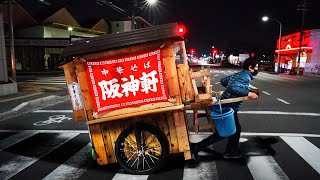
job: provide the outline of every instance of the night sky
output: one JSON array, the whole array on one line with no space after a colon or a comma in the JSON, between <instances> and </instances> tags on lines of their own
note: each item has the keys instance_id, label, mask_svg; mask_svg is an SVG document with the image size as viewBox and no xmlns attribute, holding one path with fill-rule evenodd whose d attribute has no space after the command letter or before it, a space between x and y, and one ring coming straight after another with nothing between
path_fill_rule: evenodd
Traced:
<instances>
[{"instance_id":1,"label":"night sky","mask_svg":"<svg viewBox=\"0 0 320 180\"><path fill-rule=\"evenodd\" d=\"M205 0L160 0L157 9L147 9L141 10L138 14L157 24L176 22L183 24L187 27L188 31L186 38L188 48L195 48L198 54L203 53L209 53L212 45L221 50L233 50L261 52L273 52L279 33L279 24L274 21L262 22L261 17L267 15L282 22L283 26L282 33L284 35L299 31L301 23L301 12L297 12L297 5L302 4L303 0ZM110 16L110 10L113 14L117 13L109 8L98 6L94 0L69 0L65 5L75 18L80 22L90 21L90 19L99 18L105 16ZM320 0L307 0L308 4L308 10L305 17L305 29L320 29ZM130 12L133 0L111 0L115 5L122 7ZM64 2L62 0L51 1L53 5L58 2ZM140 2L143 0L136 0Z\"/></svg>"}]
</instances>

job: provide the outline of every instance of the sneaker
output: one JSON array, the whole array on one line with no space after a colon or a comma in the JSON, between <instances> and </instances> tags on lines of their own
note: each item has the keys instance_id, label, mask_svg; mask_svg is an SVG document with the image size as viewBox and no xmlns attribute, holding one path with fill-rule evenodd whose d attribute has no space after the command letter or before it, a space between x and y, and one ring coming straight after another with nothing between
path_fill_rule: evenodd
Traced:
<instances>
[{"instance_id":1,"label":"sneaker","mask_svg":"<svg viewBox=\"0 0 320 180\"><path fill-rule=\"evenodd\" d=\"M242 153L241 152L238 152L234 153L224 153L223 158L226 159L238 159L243 157Z\"/></svg>"},{"instance_id":2,"label":"sneaker","mask_svg":"<svg viewBox=\"0 0 320 180\"><path fill-rule=\"evenodd\" d=\"M190 150L192 154L192 158L197 161L199 160L199 156L198 155L199 151L199 147L197 143L191 143L190 146Z\"/></svg>"}]
</instances>

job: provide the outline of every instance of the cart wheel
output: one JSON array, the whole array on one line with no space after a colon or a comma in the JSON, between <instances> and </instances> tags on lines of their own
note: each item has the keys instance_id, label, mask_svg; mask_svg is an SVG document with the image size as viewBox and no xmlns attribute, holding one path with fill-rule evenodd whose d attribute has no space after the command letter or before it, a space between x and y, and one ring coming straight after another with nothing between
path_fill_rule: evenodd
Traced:
<instances>
[{"instance_id":1,"label":"cart wheel","mask_svg":"<svg viewBox=\"0 0 320 180\"><path fill-rule=\"evenodd\" d=\"M134 174L149 174L158 170L162 165L165 161L166 157L168 154L168 142L166 137L161 130L151 125L139 123L124 130L119 136L116 142L115 147L115 153L117 160L122 168L128 172Z\"/></svg>"},{"instance_id":2,"label":"cart wheel","mask_svg":"<svg viewBox=\"0 0 320 180\"><path fill-rule=\"evenodd\" d=\"M96 153L94 148L92 146L91 151L91 155L93 159L93 160L97 160L97 158Z\"/></svg>"}]
</instances>

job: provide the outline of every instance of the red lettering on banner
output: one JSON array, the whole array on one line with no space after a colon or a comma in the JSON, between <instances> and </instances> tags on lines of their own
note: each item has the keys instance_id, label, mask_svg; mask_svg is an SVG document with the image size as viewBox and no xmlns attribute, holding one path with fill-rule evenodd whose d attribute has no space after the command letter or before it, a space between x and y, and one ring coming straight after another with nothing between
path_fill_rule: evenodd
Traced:
<instances>
[{"instance_id":1,"label":"red lettering on banner","mask_svg":"<svg viewBox=\"0 0 320 180\"><path fill-rule=\"evenodd\" d=\"M123 57L116 59L105 59L90 61L86 62L86 69L89 79L89 83L94 101L95 108L96 112L104 112L124 108L140 106L146 104L160 102L168 102L168 95L165 78L164 77L164 71L162 59L162 53L160 49L157 50L127 57Z\"/></svg>"}]
</instances>

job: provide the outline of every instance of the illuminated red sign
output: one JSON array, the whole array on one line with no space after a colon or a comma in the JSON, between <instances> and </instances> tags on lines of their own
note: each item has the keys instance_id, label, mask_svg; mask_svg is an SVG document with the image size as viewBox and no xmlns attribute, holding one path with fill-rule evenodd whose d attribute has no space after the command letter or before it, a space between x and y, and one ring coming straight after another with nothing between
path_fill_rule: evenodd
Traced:
<instances>
[{"instance_id":1,"label":"illuminated red sign","mask_svg":"<svg viewBox=\"0 0 320 180\"><path fill-rule=\"evenodd\" d=\"M101 112L114 110L124 108L140 106L146 104L158 102L168 102L168 96L166 84L162 59L162 52L159 48L158 50L143 53L136 55L112 59L105 59L90 61L86 62L86 69L93 98L96 112Z\"/></svg>"}]
</instances>

